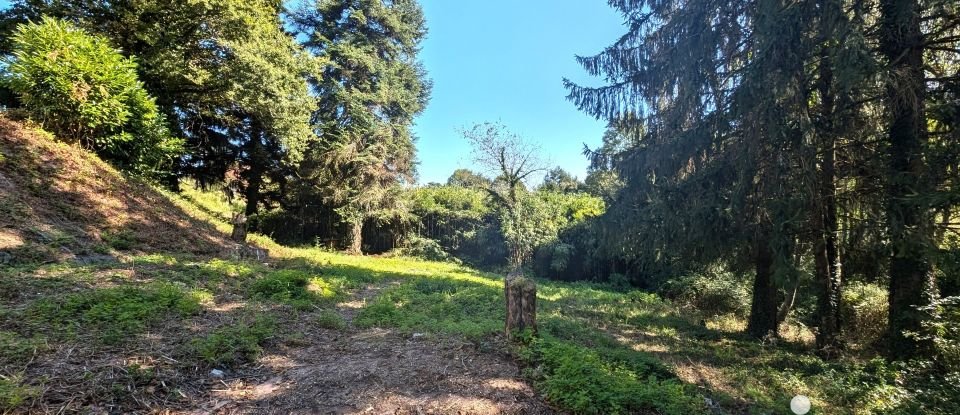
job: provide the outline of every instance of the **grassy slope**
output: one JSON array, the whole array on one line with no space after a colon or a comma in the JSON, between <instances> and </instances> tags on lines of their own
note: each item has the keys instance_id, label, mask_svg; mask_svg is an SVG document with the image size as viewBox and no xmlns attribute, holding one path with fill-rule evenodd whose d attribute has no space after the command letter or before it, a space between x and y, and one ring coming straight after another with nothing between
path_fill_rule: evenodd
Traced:
<instances>
[{"instance_id":1,"label":"grassy slope","mask_svg":"<svg viewBox=\"0 0 960 415\"><path fill-rule=\"evenodd\" d=\"M362 306L353 323L361 327L387 327L402 332L464 337L483 347L497 347L503 319L501 277L457 265L404 258L353 257L314 249L281 247L261 235L251 239L271 251L272 263L267 265L215 258L229 225L223 220L231 209L215 194L186 189L178 196L126 180L85 152L40 140L38 135L11 138L11 133L31 135L0 119L4 134L0 167L2 247L18 260L0 271L0 410L90 409L90 404L120 412L160 408L187 408L200 387L190 378L211 365L243 366L254 362L263 350L296 343L296 325L311 324L337 329L344 325L330 309L340 298L372 284L385 288ZM878 363L825 363L794 344L762 345L712 323L706 329L697 324L698 318L650 294L617 291L605 286L539 281L540 338L528 340L514 350L540 393L556 406L584 413L630 412L680 414L713 411L728 413L788 413L789 398L800 393L812 396L816 413L872 413L897 403L891 372ZM73 253L87 249L112 255L118 261L88 265L73 262L44 263L63 246ZM66 236L52 239L35 236L53 232ZM103 234L126 235L118 243Z\"/></svg>"}]
</instances>

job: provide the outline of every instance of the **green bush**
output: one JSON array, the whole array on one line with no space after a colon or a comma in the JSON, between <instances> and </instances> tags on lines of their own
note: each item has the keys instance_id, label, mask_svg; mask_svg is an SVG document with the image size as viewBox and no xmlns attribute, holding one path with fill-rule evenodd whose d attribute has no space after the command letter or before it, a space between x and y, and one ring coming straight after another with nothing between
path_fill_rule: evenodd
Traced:
<instances>
[{"instance_id":1,"label":"green bush","mask_svg":"<svg viewBox=\"0 0 960 415\"><path fill-rule=\"evenodd\" d=\"M13 54L6 60L1 83L16 93L23 106L36 121L62 139L83 144L124 170L152 178L161 178L171 170L175 161L183 152L183 140L171 137L153 98L149 96L137 76L137 65L133 58L124 58L104 37L91 35L65 21L44 17L40 23L20 24L13 36Z\"/></svg>"},{"instance_id":2,"label":"green bush","mask_svg":"<svg viewBox=\"0 0 960 415\"><path fill-rule=\"evenodd\" d=\"M449 253L445 252L438 242L431 239L414 236L406 241L403 247L394 250L394 254L424 259L434 261L450 261L454 259Z\"/></svg>"},{"instance_id":3,"label":"green bush","mask_svg":"<svg viewBox=\"0 0 960 415\"><path fill-rule=\"evenodd\" d=\"M506 256L506 248L500 232L495 213L489 206L487 193L480 189L452 185L448 186L430 186L412 190L409 195L411 212L418 218L417 236L435 240L444 251L462 260L476 265L493 266L502 264Z\"/></svg>"},{"instance_id":4,"label":"green bush","mask_svg":"<svg viewBox=\"0 0 960 415\"><path fill-rule=\"evenodd\" d=\"M733 314L743 316L749 312L751 300L750 296L749 285L732 273L718 270L713 270L703 273L695 274L667 281L661 289L663 294L679 303L695 308L705 315L712 316L727 314Z\"/></svg>"},{"instance_id":5,"label":"green bush","mask_svg":"<svg viewBox=\"0 0 960 415\"><path fill-rule=\"evenodd\" d=\"M877 342L884 334L887 328L888 292L884 287L869 283L854 282L842 287L841 320L844 325L844 335L849 343L867 347Z\"/></svg>"},{"instance_id":6,"label":"green bush","mask_svg":"<svg viewBox=\"0 0 960 415\"><path fill-rule=\"evenodd\" d=\"M597 218L585 214L596 210L570 209L570 218L574 221L566 224L560 229L556 240L540 246L535 252L532 264L534 273L539 277L565 281L588 280L602 281L604 277L616 274L623 277L619 284L630 282L628 276L616 273L617 259L609 257L601 247L601 241L605 238L600 232ZM572 205L588 204L600 199L589 199L573 198ZM583 216L581 221L574 218ZM568 200L574 196L567 195Z\"/></svg>"},{"instance_id":7,"label":"green bush","mask_svg":"<svg viewBox=\"0 0 960 415\"><path fill-rule=\"evenodd\" d=\"M269 338L273 337L276 327L276 322L272 318L258 317L252 321L239 323L220 328L205 337L194 339L192 343L192 347L196 355L205 362L214 365L226 365L230 366L256 360L262 352L262 347Z\"/></svg>"}]
</instances>

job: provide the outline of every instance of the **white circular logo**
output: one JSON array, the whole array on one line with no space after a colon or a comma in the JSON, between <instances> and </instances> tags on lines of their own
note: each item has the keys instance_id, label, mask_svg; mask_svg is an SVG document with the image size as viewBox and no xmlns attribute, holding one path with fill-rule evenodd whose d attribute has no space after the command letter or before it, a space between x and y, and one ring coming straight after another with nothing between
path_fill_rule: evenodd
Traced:
<instances>
[{"instance_id":1,"label":"white circular logo","mask_svg":"<svg viewBox=\"0 0 960 415\"><path fill-rule=\"evenodd\" d=\"M790 403L790 407L793 413L798 415L802 415L806 414L810 411L811 407L811 403L808 397L802 395L798 395L793 397Z\"/></svg>"}]
</instances>

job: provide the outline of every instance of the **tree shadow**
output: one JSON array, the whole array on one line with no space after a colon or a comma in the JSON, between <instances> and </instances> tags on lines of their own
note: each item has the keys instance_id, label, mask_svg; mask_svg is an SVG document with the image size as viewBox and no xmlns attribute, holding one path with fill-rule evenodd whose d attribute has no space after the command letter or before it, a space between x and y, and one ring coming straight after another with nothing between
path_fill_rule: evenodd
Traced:
<instances>
[{"instance_id":1,"label":"tree shadow","mask_svg":"<svg viewBox=\"0 0 960 415\"><path fill-rule=\"evenodd\" d=\"M195 219L154 188L138 179L124 176L89 152L66 144L55 142L50 138L0 116L0 150L4 158L0 162L0 214L0 230L13 242L0 247L17 263L44 262L107 252L111 249L148 251L167 250L205 254L220 252L229 245L226 238L209 223Z\"/></svg>"}]
</instances>

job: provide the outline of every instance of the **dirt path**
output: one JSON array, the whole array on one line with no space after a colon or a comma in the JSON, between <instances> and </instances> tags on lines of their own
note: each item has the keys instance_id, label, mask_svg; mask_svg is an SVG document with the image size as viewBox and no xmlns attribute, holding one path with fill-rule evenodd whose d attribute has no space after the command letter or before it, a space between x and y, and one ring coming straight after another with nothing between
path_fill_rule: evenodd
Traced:
<instances>
[{"instance_id":1,"label":"dirt path","mask_svg":"<svg viewBox=\"0 0 960 415\"><path fill-rule=\"evenodd\" d=\"M303 341L296 346L285 346L262 359L259 366L248 371L227 375L224 379L210 382L208 398L194 413L237 414L484 414L548 414L557 412L544 404L521 377L518 367L508 356L490 351L478 351L473 344L418 334L405 336L383 329L356 329L351 322L365 302L386 286L370 286L354 294L354 298L338 305L338 310L351 327L345 330L330 330L312 327L304 328Z\"/></svg>"}]
</instances>

